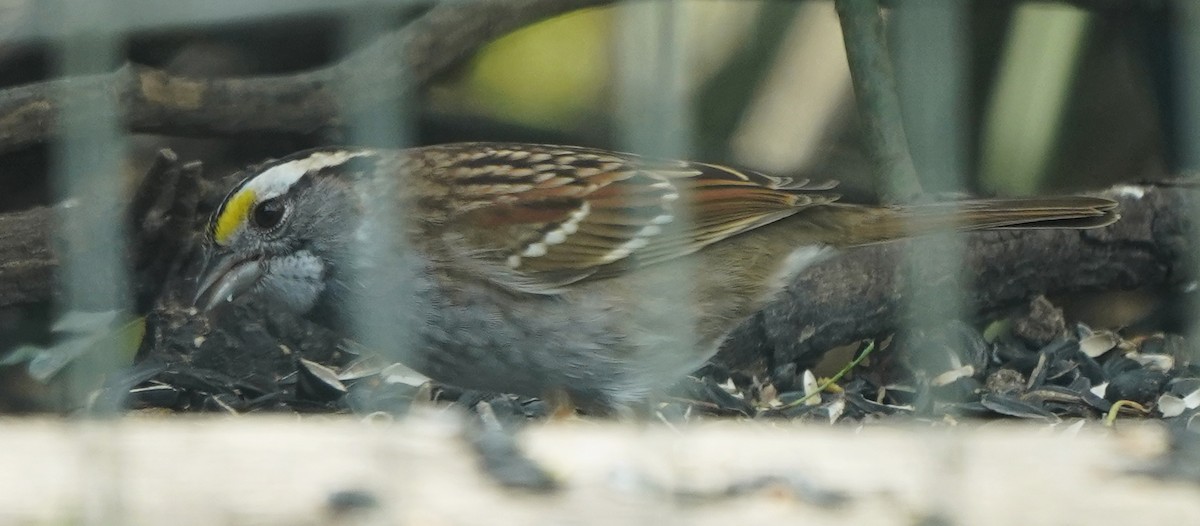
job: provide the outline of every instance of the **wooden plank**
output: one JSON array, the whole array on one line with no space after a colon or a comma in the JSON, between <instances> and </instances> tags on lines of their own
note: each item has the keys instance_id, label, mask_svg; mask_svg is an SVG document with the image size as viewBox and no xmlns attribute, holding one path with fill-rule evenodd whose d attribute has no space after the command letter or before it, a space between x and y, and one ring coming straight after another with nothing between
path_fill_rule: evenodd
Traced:
<instances>
[{"instance_id":1,"label":"wooden plank","mask_svg":"<svg viewBox=\"0 0 1200 526\"><path fill-rule=\"evenodd\" d=\"M1062 428L989 426L971 429L942 429L871 427L859 429L750 422L713 422L679 428L584 421L531 425L519 438L527 454L556 476L564 489L549 495L502 488L480 471L477 456L462 437L460 420L447 413L421 413L397 423L364 424L354 419L329 417L129 418L108 422L0 419L0 524L109 524L140 525L497 524L753 524L909 524L937 515L955 524L987 525L1136 524L1200 524L1200 485L1151 479L1126 472L1164 449L1164 434L1154 426L1126 427L1114 432L1096 426L1073 433ZM770 475L789 477L820 491L844 493L846 502L830 508L783 484L725 497L729 486ZM330 502L339 491L379 505L357 515L337 514Z\"/></svg>"}]
</instances>

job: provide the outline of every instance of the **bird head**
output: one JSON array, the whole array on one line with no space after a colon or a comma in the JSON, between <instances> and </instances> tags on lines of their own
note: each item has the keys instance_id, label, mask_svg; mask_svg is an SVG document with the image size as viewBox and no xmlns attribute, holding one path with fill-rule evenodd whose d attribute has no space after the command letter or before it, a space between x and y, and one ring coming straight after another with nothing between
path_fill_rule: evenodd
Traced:
<instances>
[{"instance_id":1,"label":"bird head","mask_svg":"<svg viewBox=\"0 0 1200 526\"><path fill-rule=\"evenodd\" d=\"M205 264L200 276L194 303L201 310L210 310L220 304L252 291L285 308L300 313L308 312L328 290L335 267L346 257L362 215L360 199L354 190L354 181L373 169L376 155L370 150L324 148L302 152L257 167L227 194L210 221L205 238Z\"/></svg>"}]
</instances>

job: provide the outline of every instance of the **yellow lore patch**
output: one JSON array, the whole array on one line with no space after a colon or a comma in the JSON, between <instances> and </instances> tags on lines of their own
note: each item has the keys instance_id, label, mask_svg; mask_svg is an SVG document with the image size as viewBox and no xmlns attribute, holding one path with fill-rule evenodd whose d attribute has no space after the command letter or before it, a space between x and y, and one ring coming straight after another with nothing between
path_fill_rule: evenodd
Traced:
<instances>
[{"instance_id":1,"label":"yellow lore patch","mask_svg":"<svg viewBox=\"0 0 1200 526\"><path fill-rule=\"evenodd\" d=\"M213 230L214 240L221 245L227 245L232 235L245 220L255 202L255 191L248 189L243 189L229 199L218 217Z\"/></svg>"}]
</instances>

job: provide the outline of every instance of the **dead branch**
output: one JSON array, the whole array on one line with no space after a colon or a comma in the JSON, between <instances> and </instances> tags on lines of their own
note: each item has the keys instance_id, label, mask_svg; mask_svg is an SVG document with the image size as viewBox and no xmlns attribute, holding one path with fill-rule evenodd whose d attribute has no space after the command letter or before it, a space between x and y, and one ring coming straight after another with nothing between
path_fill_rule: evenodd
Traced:
<instances>
[{"instance_id":1,"label":"dead branch","mask_svg":"<svg viewBox=\"0 0 1200 526\"><path fill-rule=\"evenodd\" d=\"M56 133L62 105L60 94L66 90L98 97L116 97L125 122L131 131L175 135L224 135L259 132L306 134L342 127L344 108L378 107L401 98L413 87L419 88L487 42L520 27L554 15L612 2L608 0L484 0L464 3L447 3L434 7L413 22L386 35L342 61L325 68L288 75L224 79L199 79L179 77L151 68L129 65L107 74L45 81L0 91L0 154L49 140Z\"/></svg>"},{"instance_id":2,"label":"dead branch","mask_svg":"<svg viewBox=\"0 0 1200 526\"><path fill-rule=\"evenodd\" d=\"M1143 187L1119 187L1106 193L1121 202L1122 219L1110 227L1094 230L1036 230L975 233L968 235L966 270L972 280L965 300L976 314L1017 306L1034 295L1156 287L1181 282L1186 266L1182 257L1188 245L1188 212L1195 190L1184 187L1147 186ZM898 242L854 249L799 276L777 300L749 322L740 327L726 343L716 360L732 369L761 372L772 365L796 362L802 365L814 365L829 348L861 339L888 335L904 322L900 317L907 288L938 279L927 271L911 283L900 278L910 271L899 266L906 243Z\"/></svg>"},{"instance_id":3,"label":"dead branch","mask_svg":"<svg viewBox=\"0 0 1200 526\"><path fill-rule=\"evenodd\" d=\"M51 209L43 207L15 213L0 214L0 306L37 302L48 298L58 262L51 245L51 234L54 230L53 215Z\"/></svg>"}]
</instances>

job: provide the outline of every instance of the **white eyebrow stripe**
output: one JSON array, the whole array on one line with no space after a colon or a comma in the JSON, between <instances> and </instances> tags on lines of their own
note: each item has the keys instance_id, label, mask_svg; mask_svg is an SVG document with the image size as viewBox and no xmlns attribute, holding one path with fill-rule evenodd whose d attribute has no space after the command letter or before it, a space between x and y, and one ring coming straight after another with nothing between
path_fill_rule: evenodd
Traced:
<instances>
[{"instance_id":1,"label":"white eyebrow stripe","mask_svg":"<svg viewBox=\"0 0 1200 526\"><path fill-rule=\"evenodd\" d=\"M246 183L243 188L253 191L258 203L284 194L307 173L342 164L351 159L367 155L369 151L355 151L316 152L302 158L286 162L272 167L262 172Z\"/></svg>"}]
</instances>

